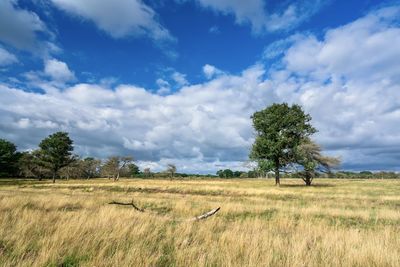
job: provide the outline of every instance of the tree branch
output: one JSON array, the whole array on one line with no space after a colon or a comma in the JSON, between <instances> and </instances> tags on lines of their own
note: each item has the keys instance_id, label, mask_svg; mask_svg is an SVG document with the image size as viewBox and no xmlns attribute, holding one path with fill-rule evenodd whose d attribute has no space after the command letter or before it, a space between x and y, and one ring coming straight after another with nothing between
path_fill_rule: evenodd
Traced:
<instances>
[{"instance_id":1,"label":"tree branch","mask_svg":"<svg viewBox=\"0 0 400 267\"><path fill-rule=\"evenodd\" d=\"M205 219L217 213L220 209L220 207L217 208L212 210L204 214L197 216L193 218L189 219L189 221L196 221L200 220Z\"/></svg>"},{"instance_id":2,"label":"tree branch","mask_svg":"<svg viewBox=\"0 0 400 267\"><path fill-rule=\"evenodd\" d=\"M109 202L108 204L122 205L126 205L131 206L136 210L140 212L144 212L145 210L136 206L133 202L133 199L132 202L128 203L119 202L115 201Z\"/></svg>"},{"instance_id":3,"label":"tree branch","mask_svg":"<svg viewBox=\"0 0 400 267\"><path fill-rule=\"evenodd\" d=\"M212 210L208 212L190 219L187 220L189 221L197 221L205 219L212 216L217 213L220 209L220 207L217 208ZM107 203L109 204L120 205L131 206L136 210L140 212L145 212L145 210L136 206L133 202L133 199L132 201L127 203L114 201Z\"/></svg>"}]
</instances>

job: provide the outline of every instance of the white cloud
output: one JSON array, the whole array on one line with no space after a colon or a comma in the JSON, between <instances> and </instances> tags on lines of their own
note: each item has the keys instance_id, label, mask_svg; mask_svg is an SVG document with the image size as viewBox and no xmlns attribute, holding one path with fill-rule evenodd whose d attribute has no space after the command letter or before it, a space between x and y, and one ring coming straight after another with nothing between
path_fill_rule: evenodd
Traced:
<instances>
[{"instance_id":1,"label":"white cloud","mask_svg":"<svg viewBox=\"0 0 400 267\"><path fill-rule=\"evenodd\" d=\"M0 41L13 46L19 49L32 50L38 46L37 33L42 32L47 32L46 26L41 20L36 13L18 8L15 1L11 0L2 0L0 3Z\"/></svg>"},{"instance_id":2,"label":"white cloud","mask_svg":"<svg viewBox=\"0 0 400 267\"><path fill-rule=\"evenodd\" d=\"M157 94L161 95L165 95L170 93L171 91L171 87L168 81L160 78L156 80L156 83L158 86Z\"/></svg>"},{"instance_id":3,"label":"white cloud","mask_svg":"<svg viewBox=\"0 0 400 267\"><path fill-rule=\"evenodd\" d=\"M0 102L1 125L7 125L7 133L0 130L1 134L14 140L23 148L32 147L45 135L54 130L49 124L47 128L37 126L39 121L45 122L50 121L61 129L68 130L74 139L78 152L104 157L114 153L131 153L141 160L170 161L187 159L193 161L200 159L211 164L215 161L234 161L248 157L246 151L252 140L249 117L253 108L253 99L270 98L260 96L271 94L266 90L262 90L263 86L257 78L263 71L259 65L246 71L240 76L223 77L206 84L185 87L179 92L166 96L159 96L151 93L142 88L126 85L117 86L112 91L97 85L79 84L58 92L43 94L27 92L3 86ZM19 122L22 118L28 118L23 123ZM255 87L261 90L251 92ZM21 132L22 127L27 130Z\"/></svg>"},{"instance_id":4,"label":"white cloud","mask_svg":"<svg viewBox=\"0 0 400 267\"><path fill-rule=\"evenodd\" d=\"M280 10L268 10L268 1L267 3L263 0L249 0L245 1L239 0L196 0L197 3L206 8L209 8L225 15L234 15L236 24L250 24L254 33L272 32L282 30L289 30L306 20L320 9L324 1L320 0L309 0L297 1L296 3L285 6L282 3Z\"/></svg>"},{"instance_id":5,"label":"white cloud","mask_svg":"<svg viewBox=\"0 0 400 267\"><path fill-rule=\"evenodd\" d=\"M143 166L149 166L150 160L152 168L163 169L166 163L173 162L178 164L178 170L210 172L227 167L240 168L246 159L254 137L250 117L253 112L275 102L299 103L312 115L314 123L319 132L315 137L330 154L342 156L345 168L380 169L398 169L398 159L400 155L400 64L398 50L400 46L397 8L392 7L373 12L358 20L338 28L329 30L321 37L310 35L297 36L283 53L282 60L278 67L267 71L263 65L257 64L236 75L227 74L216 76L204 83L184 86L180 91L164 96L154 94L145 89L130 85L117 85L110 89L100 84L80 84L43 94L28 92L0 84L2 95L0 99L0 135L17 143L21 149L34 147L44 137L57 129L69 131L73 137L78 154L102 157L115 154L133 154ZM160 87L169 85L167 81L160 79L157 83ZM215 74L212 65L204 73Z\"/></svg>"},{"instance_id":6,"label":"white cloud","mask_svg":"<svg viewBox=\"0 0 400 267\"><path fill-rule=\"evenodd\" d=\"M161 25L157 20L155 11L141 0L121 0L117 1L109 0L104 0L100 1L94 0L87 0L83 1L79 0L51 0L58 8L70 14L75 15L94 22L98 28L104 31L114 38L122 38L130 36L146 35L155 40L173 40L173 39L168 30Z\"/></svg>"},{"instance_id":7,"label":"white cloud","mask_svg":"<svg viewBox=\"0 0 400 267\"><path fill-rule=\"evenodd\" d=\"M186 78L186 75L178 72L176 71L172 73L171 78L175 81L177 85L181 87L189 84L189 83Z\"/></svg>"},{"instance_id":8,"label":"white cloud","mask_svg":"<svg viewBox=\"0 0 400 267\"><path fill-rule=\"evenodd\" d=\"M56 59L49 59L45 61L44 72L47 76L51 77L53 80L61 82L66 82L75 80L75 76L73 72L69 69L66 63L58 60Z\"/></svg>"},{"instance_id":9,"label":"white cloud","mask_svg":"<svg viewBox=\"0 0 400 267\"><path fill-rule=\"evenodd\" d=\"M218 75L223 74L225 73L214 66L210 65L211 64L207 64L203 66L203 72L204 74L207 79L210 79Z\"/></svg>"},{"instance_id":10,"label":"white cloud","mask_svg":"<svg viewBox=\"0 0 400 267\"><path fill-rule=\"evenodd\" d=\"M4 48L0 47L0 66L4 66L12 64L18 62L18 61L17 57L13 54L12 54L6 50Z\"/></svg>"},{"instance_id":11,"label":"white cloud","mask_svg":"<svg viewBox=\"0 0 400 267\"><path fill-rule=\"evenodd\" d=\"M374 12L354 22L338 28L327 31L323 40L319 40L314 36L305 36L299 40L287 51L284 59L288 70L299 73L306 74L310 74L324 78L334 75L337 78L344 76L348 78L373 79L379 78L383 73L385 78L395 79L399 73L399 67L400 49L398 49L400 42L400 30L394 21L400 16L400 8L394 7L390 7Z\"/></svg>"}]
</instances>

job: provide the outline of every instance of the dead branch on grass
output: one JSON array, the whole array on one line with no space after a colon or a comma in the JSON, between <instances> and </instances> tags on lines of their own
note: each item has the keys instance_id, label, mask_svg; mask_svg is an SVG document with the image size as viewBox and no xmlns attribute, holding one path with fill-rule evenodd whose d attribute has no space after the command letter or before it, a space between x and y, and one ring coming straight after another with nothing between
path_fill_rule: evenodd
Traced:
<instances>
[{"instance_id":1,"label":"dead branch on grass","mask_svg":"<svg viewBox=\"0 0 400 267\"><path fill-rule=\"evenodd\" d=\"M220 207L217 208L212 210L208 212L198 216L196 216L187 220L188 221L197 221L205 219L212 216L217 213L220 209ZM123 202L119 202L115 201L110 202L107 204L123 205L127 206L131 206L136 210L140 212L145 212L145 210L141 208L140 208L134 204L133 199L132 201L127 203Z\"/></svg>"},{"instance_id":2,"label":"dead branch on grass","mask_svg":"<svg viewBox=\"0 0 400 267\"><path fill-rule=\"evenodd\" d=\"M110 202L107 204L123 205L131 206L136 210L140 212L144 212L145 210L141 208L140 208L134 204L133 200L129 203L120 202L114 201Z\"/></svg>"}]
</instances>

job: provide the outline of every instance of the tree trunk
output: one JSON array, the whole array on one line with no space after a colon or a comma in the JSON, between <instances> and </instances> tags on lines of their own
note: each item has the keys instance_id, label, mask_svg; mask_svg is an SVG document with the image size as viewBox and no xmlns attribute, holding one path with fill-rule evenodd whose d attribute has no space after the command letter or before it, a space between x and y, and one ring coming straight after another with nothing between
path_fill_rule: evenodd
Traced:
<instances>
[{"instance_id":1,"label":"tree trunk","mask_svg":"<svg viewBox=\"0 0 400 267\"><path fill-rule=\"evenodd\" d=\"M119 174L119 170L117 174L117 175L114 180L117 181L119 180L120 172Z\"/></svg>"},{"instance_id":2,"label":"tree trunk","mask_svg":"<svg viewBox=\"0 0 400 267\"><path fill-rule=\"evenodd\" d=\"M306 185L307 186L311 186L313 178L312 174L307 172L306 171L305 175L304 179L303 179Z\"/></svg>"},{"instance_id":3,"label":"tree trunk","mask_svg":"<svg viewBox=\"0 0 400 267\"><path fill-rule=\"evenodd\" d=\"M52 180L54 184L55 182L56 174L57 173L53 172L53 175Z\"/></svg>"},{"instance_id":4,"label":"tree trunk","mask_svg":"<svg viewBox=\"0 0 400 267\"><path fill-rule=\"evenodd\" d=\"M279 166L278 164L275 168L275 180L276 186L280 186L280 175L279 170Z\"/></svg>"}]
</instances>

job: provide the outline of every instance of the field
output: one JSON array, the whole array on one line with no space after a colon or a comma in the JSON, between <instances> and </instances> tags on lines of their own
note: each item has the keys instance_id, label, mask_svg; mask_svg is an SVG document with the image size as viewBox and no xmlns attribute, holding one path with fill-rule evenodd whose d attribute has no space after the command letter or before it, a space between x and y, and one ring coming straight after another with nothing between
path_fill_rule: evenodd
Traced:
<instances>
[{"instance_id":1,"label":"field","mask_svg":"<svg viewBox=\"0 0 400 267\"><path fill-rule=\"evenodd\" d=\"M0 266L400 266L400 180L317 180L314 187L304 187L301 180L284 179L282 187L276 188L272 180L249 179L241 180L161 180L123 179L116 183L105 179L60 181L56 183L32 181L0 180ZM217 207L221 207L220 212L200 222L187 220ZM126 202L132 201L146 212L138 212L130 206L109 205L112 200Z\"/></svg>"}]
</instances>

